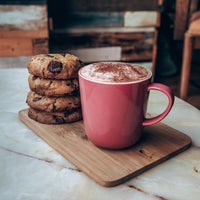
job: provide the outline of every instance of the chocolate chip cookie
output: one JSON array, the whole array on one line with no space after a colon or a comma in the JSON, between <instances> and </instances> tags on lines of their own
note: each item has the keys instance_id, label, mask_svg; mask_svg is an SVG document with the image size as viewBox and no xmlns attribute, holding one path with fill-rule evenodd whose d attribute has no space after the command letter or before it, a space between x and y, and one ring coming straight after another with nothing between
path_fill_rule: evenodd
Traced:
<instances>
[{"instance_id":1,"label":"chocolate chip cookie","mask_svg":"<svg viewBox=\"0 0 200 200\"><path fill-rule=\"evenodd\" d=\"M32 108L37 109L42 111L51 112L57 112L62 111L73 110L81 107L80 98L79 96L58 97L49 97L38 94L34 92L30 91L27 96L27 100L26 101L28 105Z\"/></svg>"},{"instance_id":2,"label":"chocolate chip cookie","mask_svg":"<svg viewBox=\"0 0 200 200\"><path fill-rule=\"evenodd\" d=\"M54 79L67 79L76 78L78 75L78 70L83 66L83 62L77 57L73 55L69 54L67 54L64 56L60 54L40 54L32 57L32 58L28 63L28 65L27 65L29 73L40 77Z\"/></svg>"},{"instance_id":3,"label":"chocolate chip cookie","mask_svg":"<svg viewBox=\"0 0 200 200\"><path fill-rule=\"evenodd\" d=\"M80 108L66 111L60 112L52 112L54 113L42 111L36 109L30 108L29 107L28 115L30 118L41 123L48 124L62 124L74 122L80 120L82 117L81 113L81 109Z\"/></svg>"},{"instance_id":4,"label":"chocolate chip cookie","mask_svg":"<svg viewBox=\"0 0 200 200\"><path fill-rule=\"evenodd\" d=\"M79 92L79 86L78 79L76 78L64 80L48 79L43 78L30 74L28 80L30 89L35 92L36 92L39 94L49 96L60 96L73 95L77 95Z\"/></svg>"}]
</instances>

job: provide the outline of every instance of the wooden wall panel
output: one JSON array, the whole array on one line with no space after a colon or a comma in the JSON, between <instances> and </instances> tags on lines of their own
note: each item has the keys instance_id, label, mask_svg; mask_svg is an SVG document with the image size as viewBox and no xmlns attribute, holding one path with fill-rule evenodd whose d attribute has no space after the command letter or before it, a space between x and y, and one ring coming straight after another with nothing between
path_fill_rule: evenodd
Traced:
<instances>
[{"instance_id":1,"label":"wooden wall panel","mask_svg":"<svg viewBox=\"0 0 200 200\"><path fill-rule=\"evenodd\" d=\"M34 38L36 39L32 39L32 50L33 48L32 53L34 55L43 53L45 54L49 52L49 45L48 47L49 43L48 38Z\"/></svg>"},{"instance_id":2,"label":"wooden wall panel","mask_svg":"<svg viewBox=\"0 0 200 200\"><path fill-rule=\"evenodd\" d=\"M0 3L2 5L39 5L46 4L47 2L47 0L1 0Z\"/></svg>"},{"instance_id":3,"label":"wooden wall panel","mask_svg":"<svg viewBox=\"0 0 200 200\"><path fill-rule=\"evenodd\" d=\"M48 53L48 35L47 5L0 5L0 56L21 56L32 55L38 53Z\"/></svg>"},{"instance_id":4,"label":"wooden wall panel","mask_svg":"<svg viewBox=\"0 0 200 200\"><path fill-rule=\"evenodd\" d=\"M47 6L45 5L30 5L26 6L22 5L0 5L0 31L5 31L24 30L43 30L48 28L47 25Z\"/></svg>"},{"instance_id":5,"label":"wooden wall panel","mask_svg":"<svg viewBox=\"0 0 200 200\"><path fill-rule=\"evenodd\" d=\"M56 8L62 10L74 11L89 12L98 11L105 12L107 11L112 12L129 11L158 10L158 0L150 0L152 1L143 0L137 1L139 0L101 0L97 1L93 0L60 0L58 5L57 3ZM49 3L50 5L54 4L54 0L50 0ZM52 7L52 13L54 8L55 7Z\"/></svg>"},{"instance_id":6,"label":"wooden wall panel","mask_svg":"<svg viewBox=\"0 0 200 200\"><path fill-rule=\"evenodd\" d=\"M121 60L127 61L136 60L152 60L152 55L153 47L155 44L155 35L156 31L155 28L124 28L102 28L97 29L93 28L88 29L72 29L69 31L62 34L59 32L57 36L54 32L54 36L51 39L52 44L56 50L56 44L61 51L66 52L66 50L94 48L117 47L121 47Z\"/></svg>"},{"instance_id":7,"label":"wooden wall panel","mask_svg":"<svg viewBox=\"0 0 200 200\"><path fill-rule=\"evenodd\" d=\"M32 47L32 40L29 38L0 38L0 56L10 56L27 55L32 55L33 52Z\"/></svg>"}]
</instances>

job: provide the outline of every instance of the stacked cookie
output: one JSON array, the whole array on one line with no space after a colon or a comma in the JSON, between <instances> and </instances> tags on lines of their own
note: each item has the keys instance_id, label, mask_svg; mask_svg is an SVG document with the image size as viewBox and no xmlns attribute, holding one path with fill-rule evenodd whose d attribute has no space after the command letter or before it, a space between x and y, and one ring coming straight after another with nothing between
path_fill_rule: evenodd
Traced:
<instances>
[{"instance_id":1,"label":"stacked cookie","mask_svg":"<svg viewBox=\"0 0 200 200\"><path fill-rule=\"evenodd\" d=\"M83 65L79 58L71 54L67 54L64 56L60 54L41 54L33 57L29 62L27 67L30 74L28 80L31 91L28 93L26 102L29 106L28 116L33 119L41 123L50 124L61 124L68 123L80 120L82 118L81 111L81 106L79 92L78 75L78 71Z\"/></svg>"}]
</instances>

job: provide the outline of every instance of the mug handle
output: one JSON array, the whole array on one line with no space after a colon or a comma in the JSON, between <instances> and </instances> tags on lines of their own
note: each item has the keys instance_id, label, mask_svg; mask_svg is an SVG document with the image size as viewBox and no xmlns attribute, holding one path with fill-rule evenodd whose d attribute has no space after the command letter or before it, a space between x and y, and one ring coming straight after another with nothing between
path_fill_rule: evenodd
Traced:
<instances>
[{"instance_id":1,"label":"mug handle","mask_svg":"<svg viewBox=\"0 0 200 200\"><path fill-rule=\"evenodd\" d=\"M149 85L148 85L147 89L148 91L151 90L156 90L160 91L165 94L168 98L168 103L167 107L164 111L164 112L157 116L152 118L145 119L142 124L144 126L151 125L157 123L162 120L162 119L166 117L166 116L170 111L174 103L174 95L170 87L167 86L163 84L159 83L153 83Z\"/></svg>"}]
</instances>

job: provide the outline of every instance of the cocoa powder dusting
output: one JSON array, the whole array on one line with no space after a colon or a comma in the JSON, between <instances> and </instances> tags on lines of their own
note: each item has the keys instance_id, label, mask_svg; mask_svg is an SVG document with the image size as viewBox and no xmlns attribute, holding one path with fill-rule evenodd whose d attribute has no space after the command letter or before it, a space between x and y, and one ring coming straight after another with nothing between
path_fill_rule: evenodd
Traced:
<instances>
[{"instance_id":1,"label":"cocoa powder dusting","mask_svg":"<svg viewBox=\"0 0 200 200\"><path fill-rule=\"evenodd\" d=\"M80 73L85 77L92 80L97 81L108 82L112 83L113 81L114 83L121 82L127 82L138 81L143 80L150 77L151 76L151 72L144 67L136 64L125 63L121 62L100 62L98 63L94 63L86 66L82 68Z\"/></svg>"},{"instance_id":2,"label":"cocoa powder dusting","mask_svg":"<svg viewBox=\"0 0 200 200\"><path fill-rule=\"evenodd\" d=\"M136 65L121 63L106 63L101 62L103 63L98 63L94 64L95 71L94 69L93 73L94 71L93 77L97 76L96 75L95 73L99 73L106 76L106 75L109 76L110 81L116 82L120 82L135 81L139 80L148 76L148 72L145 68L138 66L140 65Z\"/></svg>"}]
</instances>

